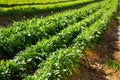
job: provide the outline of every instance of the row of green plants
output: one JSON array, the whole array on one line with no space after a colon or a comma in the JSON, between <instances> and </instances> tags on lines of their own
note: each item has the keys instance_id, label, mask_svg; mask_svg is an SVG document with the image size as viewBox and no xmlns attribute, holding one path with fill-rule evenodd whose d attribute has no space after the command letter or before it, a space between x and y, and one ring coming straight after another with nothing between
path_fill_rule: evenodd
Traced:
<instances>
[{"instance_id":1,"label":"row of green plants","mask_svg":"<svg viewBox=\"0 0 120 80\"><path fill-rule=\"evenodd\" d=\"M69 16L74 16L74 14L76 14L80 13L82 11L83 12L89 10L89 12L91 8L94 7L94 8L96 7L91 5L93 4L89 5L88 6L81 9L66 11L62 13L58 13L54 15L46 17L45 19L34 18L29 20L17 22L15 22L9 26L8 27L8 28L1 31L0 32L1 36L3 37L7 36L8 37L12 34L13 35L17 33L18 32L28 29L29 27L35 27L33 26L34 24L36 28L37 27L39 27L44 25L48 25L52 22L54 21L52 20L56 21L61 19L65 19L63 17L67 18ZM97 8L98 5L95 4ZM38 25L35 25L36 23ZM83 15L86 13L82 14ZM75 15L77 16L79 15ZM70 13L71 12L73 13ZM64 23L65 25L65 22Z\"/></svg>"},{"instance_id":2,"label":"row of green plants","mask_svg":"<svg viewBox=\"0 0 120 80\"><path fill-rule=\"evenodd\" d=\"M4 16L15 15L26 15L30 14L28 15L33 14L31 15L36 14L40 13L38 14L45 12L50 12L56 10L60 10L66 8L68 8L74 6L79 5L83 3L93 1L91 0L83 0L79 1L75 1L67 2L52 4L42 5L26 5L20 6L6 7L0 7L0 16Z\"/></svg>"},{"instance_id":3,"label":"row of green plants","mask_svg":"<svg viewBox=\"0 0 120 80\"><path fill-rule=\"evenodd\" d=\"M28 5L45 5L52 4L61 3L68 2L79 1L77 0L37 0L33 1L29 0L30 1L26 0L28 1L21 1L23 0L18 1L18 0L16 1L14 0L15 1L11 0L7 1L9 0L5 0L0 2L0 7L1 7L5 8L6 6L6 8L9 7L21 6Z\"/></svg>"},{"instance_id":4,"label":"row of green plants","mask_svg":"<svg viewBox=\"0 0 120 80\"><path fill-rule=\"evenodd\" d=\"M99 37L100 39L101 37L107 29L109 24L110 23L113 16L116 11L117 13L117 4L118 0L112 0L113 3L110 5L108 6L111 6L109 10L105 12L101 18L81 33L75 40L76 42L77 40L77 42L68 48L66 49L62 49L58 50L55 52L50 54L50 56L45 60L47 61L45 61L39 65L40 68L35 72L33 76L29 76L24 79L25 80L62 80L66 78L71 77L75 72L75 68L78 68L79 67L79 63L82 57L84 57L85 50L90 46L99 41Z\"/></svg>"},{"instance_id":5,"label":"row of green plants","mask_svg":"<svg viewBox=\"0 0 120 80\"><path fill-rule=\"evenodd\" d=\"M107 7L103 9L100 9L91 15L88 16L88 17L81 21L72 25L71 25L68 27L64 29L59 33L54 36L53 36L49 39L45 39L41 41L40 40L37 44L27 48L26 50L20 53L16 56L15 56L13 60L9 60L5 62L3 61L1 61L0 73L1 73L0 77L4 79L5 80L12 80L10 79L14 80L16 77L18 78L22 78L31 73L29 72L32 71L34 72L38 67L38 64L47 59L45 58L48 57L49 53L50 53L58 49L67 47L68 46L71 44L73 44L72 41L74 38L88 27L102 16L104 12L106 12L109 7ZM17 75L16 74L17 72Z\"/></svg>"},{"instance_id":6,"label":"row of green plants","mask_svg":"<svg viewBox=\"0 0 120 80\"><path fill-rule=\"evenodd\" d=\"M91 5L84 8L78 10L74 10L69 13L65 12L66 13L58 14L57 16L57 14L46 18L39 21L39 18L37 24L33 24L37 21L36 19L31 22L29 26L29 23L25 23L27 22L26 20L24 25L24 22L19 24L18 22L18 24L19 26L14 27L6 29L0 32L1 33L0 36L0 53L1 57L4 56L9 56L10 58L14 56L15 54L16 53L25 49L25 47L30 45L32 44L36 44L37 41L42 39L45 38L49 38L50 36L55 34L59 32L63 29L67 27L69 25L79 21L83 19L97 10L97 9L102 8L105 6L106 2L102 2L103 3L99 3L91 4ZM104 3L104 5L102 4Z\"/></svg>"},{"instance_id":7,"label":"row of green plants","mask_svg":"<svg viewBox=\"0 0 120 80\"><path fill-rule=\"evenodd\" d=\"M63 2L68 1L76 1L74 0L1 0L0 2L0 6L2 3L4 5L5 4L9 6L11 5L18 4L29 4L42 3L46 3L46 4L60 2L61 2L65 1Z\"/></svg>"}]
</instances>

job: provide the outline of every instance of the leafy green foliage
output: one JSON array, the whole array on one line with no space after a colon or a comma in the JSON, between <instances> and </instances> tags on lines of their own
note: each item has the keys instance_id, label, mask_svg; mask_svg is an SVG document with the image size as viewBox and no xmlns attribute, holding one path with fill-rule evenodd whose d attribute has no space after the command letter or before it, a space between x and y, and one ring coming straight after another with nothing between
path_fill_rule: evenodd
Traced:
<instances>
[{"instance_id":1,"label":"leafy green foliage","mask_svg":"<svg viewBox=\"0 0 120 80\"><path fill-rule=\"evenodd\" d=\"M80 0L76 1L68 2L58 3L54 4L53 2L53 4L49 4L45 5L46 4L42 5L37 4L39 5L24 5L20 6L6 7L0 7L1 12L0 10L0 16L4 16L15 15L22 15L35 14L45 12L50 12L56 10L70 7L81 4L81 3L93 1L91 0L85 0L79 1Z\"/></svg>"},{"instance_id":2,"label":"leafy green foliage","mask_svg":"<svg viewBox=\"0 0 120 80\"><path fill-rule=\"evenodd\" d=\"M59 33L47 40L45 39L44 39L41 41L40 41L35 45L28 48L23 52L19 53L19 55L18 55L12 60L5 62L8 63L11 61L15 64L16 64L15 66L20 68L19 69L19 73L18 76L22 76L20 77L27 75L29 70L34 70L38 68L39 67L37 67L39 63L40 63L47 58L49 54L57 49L61 48L65 48L67 44L67 46L69 46L74 38L79 34L86 29L97 20L101 17L104 12L109 8L107 7L103 9L100 9L91 15L87 16L88 17L83 20L68 27L64 29ZM11 72L5 73L3 76L6 76L6 78L8 77L7 74L14 75L15 71L14 70ZM75 40L75 42L73 42L73 44L78 43L79 40ZM4 70L3 72L1 67L0 69L0 72L4 73ZM81 47L81 49L84 49L84 47ZM82 45L84 45L83 43ZM22 66L20 65L24 65ZM18 66L20 66L22 67L20 67ZM2 74L0 75L2 76ZM21 75L22 74L24 75Z\"/></svg>"},{"instance_id":3,"label":"leafy green foliage","mask_svg":"<svg viewBox=\"0 0 120 80\"><path fill-rule=\"evenodd\" d=\"M117 10L116 4L117 6L117 0L113 1L112 2L109 6L111 6L109 10L105 12L103 16L90 27L87 28L89 29L84 30L76 39L75 41L79 41L78 42L74 44L70 47L66 49L62 49L50 54L49 58L41 64L40 63L40 68L37 70L33 76L29 76L24 79L25 80L52 80L50 79L57 80L62 80L63 78L72 76L72 73L74 73L74 69L78 66L79 57L80 59L84 52L84 51L89 45L89 43L94 43L93 41L95 41L96 42L99 37L101 37L102 33L104 33L104 32L107 28L108 27L108 23L110 22L112 17ZM79 54L80 53L82 54Z\"/></svg>"},{"instance_id":4,"label":"leafy green foliage","mask_svg":"<svg viewBox=\"0 0 120 80\"><path fill-rule=\"evenodd\" d=\"M56 34L57 33L68 26L69 25L79 21L83 19L97 10L97 9L102 8L103 8L105 4L104 5L100 5L103 4L103 1L102 3L98 3L92 4L88 6L87 6L84 8L77 10L73 10L68 12L64 12L60 14L53 15L41 20L37 19L30 20L23 22L13 24L13 26L7 29L2 30L0 33L0 54L1 56L5 55L11 57L13 57L15 54L16 53L23 50L27 46L32 44L36 44L36 42L44 38L48 38L52 35Z\"/></svg>"},{"instance_id":5,"label":"leafy green foliage","mask_svg":"<svg viewBox=\"0 0 120 80\"><path fill-rule=\"evenodd\" d=\"M0 66L1 64L0 71L0 79L6 80L10 80L21 79L25 77L25 80L49 80L53 79L54 80L58 80L63 79L63 78L72 76L74 72L74 68L78 67L78 62L81 57L82 59L83 54L87 47L88 47L94 43L96 43L101 36L107 28L109 23L110 22L113 15L117 10L117 1L119 0L108 0L107 2L108 4L105 2L100 3L97 7L98 8L92 7L93 8L90 7L88 13L90 12L90 14L83 13L87 16L83 16L87 18L85 18L81 21L80 22L81 19L75 22L73 22L73 25L66 25L69 26L65 28L54 36L53 36L48 39L44 39L40 41L38 41L36 45L31 46L25 49L25 51L20 52L13 60L1 61ZM26 77L31 71L35 70L38 69L33 76L30 76ZM72 18L67 18L69 19L68 20L73 18L76 16L72 16ZM51 28L48 27L51 33ZM44 27L43 31L46 30ZM64 48L65 49L60 49L60 48ZM33 29L35 28L30 27ZM95 7L97 5L96 3ZM106 5L106 7L103 6ZM95 8L94 9L94 10L91 9ZM21 37L23 35L22 33ZM28 36L26 37L27 39L28 37ZM31 34L28 35L30 36ZM38 65L39 63L39 67Z\"/></svg>"},{"instance_id":6,"label":"leafy green foliage","mask_svg":"<svg viewBox=\"0 0 120 80\"><path fill-rule=\"evenodd\" d=\"M10 5L15 4L29 4L42 3L46 3L47 4L51 3L60 2L58 3L65 1L72 1L70 0L1 0L0 3L1 4L6 4ZM75 1L77 0L72 0Z\"/></svg>"}]
</instances>

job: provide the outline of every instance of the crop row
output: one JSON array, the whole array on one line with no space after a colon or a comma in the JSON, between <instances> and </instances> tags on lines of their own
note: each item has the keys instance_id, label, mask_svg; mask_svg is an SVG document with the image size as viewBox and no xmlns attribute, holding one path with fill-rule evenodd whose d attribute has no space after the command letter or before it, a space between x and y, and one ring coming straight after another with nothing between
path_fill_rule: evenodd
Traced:
<instances>
[{"instance_id":1,"label":"crop row","mask_svg":"<svg viewBox=\"0 0 120 80\"><path fill-rule=\"evenodd\" d=\"M59 80L63 79L67 77L71 77L75 71L73 70L79 66L78 64L80 60L80 58L82 58L84 54L83 54L86 49L86 47L90 46L90 44L92 45L94 43L98 42L98 41L101 36L105 31L108 27L108 26L111 21L112 17L117 10L117 4L118 0L112 0L113 3L110 5L112 5L108 11L106 11L102 17L97 21L81 33L75 40L75 44L70 47L66 49L62 49L55 51L57 52L51 53L51 54L47 60L41 64L40 63L40 67L33 76L26 77L24 80Z\"/></svg>"},{"instance_id":2,"label":"crop row","mask_svg":"<svg viewBox=\"0 0 120 80\"><path fill-rule=\"evenodd\" d=\"M0 7L1 12L0 10L0 16L17 15L25 15L32 14L36 14L44 12L50 12L55 10L59 10L65 8L71 7L77 5L87 2L90 2L92 0L83 0L85 1L81 0L83 1L76 1L70 2L58 3L54 4L40 5L25 5L21 6L7 7Z\"/></svg>"},{"instance_id":3,"label":"crop row","mask_svg":"<svg viewBox=\"0 0 120 80\"><path fill-rule=\"evenodd\" d=\"M91 11L89 10L94 7L95 9L95 7L92 3L91 5L88 5L88 6L81 9L78 9L78 11L76 10L71 10L73 11L69 10L71 11L66 11L62 13L58 13L54 15L46 17L45 19L41 19L37 18L38 19L34 18L26 21L16 22L15 22L11 25L7 27L9 28L0 31L1 36L3 37L7 36L8 38L12 33L12 35L17 33L18 32L28 29L29 27L31 27L29 28L34 27L33 24L36 27L40 27L41 26L50 24L51 22L59 20L64 19L63 17L65 17L65 18L69 16L74 16L75 13L78 13L76 14L81 13L81 10L86 12L87 10ZM97 7L99 5L96 4L95 3L97 9ZM77 15L76 15L76 16L80 17ZM36 24L38 25L35 25L35 23ZM31 24L32 26L30 26ZM71 12L73 13L70 13Z\"/></svg>"},{"instance_id":4,"label":"crop row","mask_svg":"<svg viewBox=\"0 0 120 80\"><path fill-rule=\"evenodd\" d=\"M49 54L50 53L58 49L63 48L69 46L72 42L73 39L84 30L93 23L101 17L104 12L106 12L109 7L107 7L103 9L100 9L91 15L90 15L86 18L79 22L69 26L68 27L64 29L59 33L54 36L50 37L50 39L39 41L37 44L32 46L28 48L23 52L19 53L13 60L9 60L5 62L3 60L1 63L0 73L3 73L0 76L1 78L6 79L13 79L17 77L17 78L21 78L25 76L30 73L30 71L36 70L37 69L37 65L41 62L46 59L46 58ZM14 74L18 73L17 74L17 75ZM14 68L16 69L13 69Z\"/></svg>"},{"instance_id":5,"label":"crop row","mask_svg":"<svg viewBox=\"0 0 120 80\"><path fill-rule=\"evenodd\" d=\"M102 8L104 7L106 2L101 2L103 3L96 3L86 7L78 10L74 10L69 13L66 12L58 15L56 13L55 17L54 15L46 18L42 20L38 21L38 23L36 24L32 24L31 22L31 25L28 25L28 23L21 23L24 24L15 28L14 27L9 29L4 30L0 32L1 33L0 36L0 54L2 58L5 55L11 57L13 57L15 54L16 53L23 50L26 46L33 44L36 44L37 41L42 39L45 38L49 38L50 36L55 34L59 32L63 29L69 25L79 21L83 19L97 10L97 9ZM35 23L34 21L33 19L33 23ZM105 3L104 4L104 5L101 4ZM19 26L21 24L20 22ZM21 26L25 25L24 26L24 27ZM11 35L10 33L11 31Z\"/></svg>"},{"instance_id":6,"label":"crop row","mask_svg":"<svg viewBox=\"0 0 120 80\"><path fill-rule=\"evenodd\" d=\"M21 5L34 4L43 4L56 3L65 2L70 1L72 0L26 0L28 1L20 0L21 1L15 0L1 0L0 3L0 5L6 5L6 8L8 6Z\"/></svg>"}]
</instances>

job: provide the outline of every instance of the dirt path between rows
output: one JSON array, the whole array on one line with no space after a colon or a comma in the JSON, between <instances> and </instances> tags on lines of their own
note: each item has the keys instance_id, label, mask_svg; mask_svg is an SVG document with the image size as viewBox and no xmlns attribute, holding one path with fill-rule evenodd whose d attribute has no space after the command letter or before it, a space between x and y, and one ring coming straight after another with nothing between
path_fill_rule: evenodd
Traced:
<instances>
[{"instance_id":1,"label":"dirt path between rows","mask_svg":"<svg viewBox=\"0 0 120 80\"><path fill-rule=\"evenodd\" d=\"M84 78L85 77L87 76L84 76L82 79L78 79L80 80L120 80L120 71L116 69L112 68L110 68L107 64L107 62L111 61L115 61L116 63L120 64L120 24L115 21L113 21L113 23L111 27L106 33L104 36L102 41L98 44L94 50L89 50L87 53L85 58L90 62L87 62L91 65L85 69L87 70L84 70L84 67L83 70L82 70L84 74L85 72L85 75L87 74L89 77L86 79ZM111 64L113 64L112 62Z\"/></svg>"}]
</instances>

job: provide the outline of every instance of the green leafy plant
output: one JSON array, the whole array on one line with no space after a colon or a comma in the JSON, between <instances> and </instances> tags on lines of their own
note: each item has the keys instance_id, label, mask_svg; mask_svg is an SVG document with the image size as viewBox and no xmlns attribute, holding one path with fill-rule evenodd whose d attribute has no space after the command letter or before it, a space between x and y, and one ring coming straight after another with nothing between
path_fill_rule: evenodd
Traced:
<instances>
[{"instance_id":1,"label":"green leafy plant","mask_svg":"<svg viewBox=\"0 0 120 80\"><path fill-rule=\"evenodd\" d=\"M16 75L16 76L20 76L22 77L28 74L30 72L27 70L34 70L38 68L37 65L43 61L46 60L46 59L51 52L55 51L55 50L66 46L63 45L65 45L69 46L71 41L76 37L74 36L77 36L80 32L82 36L81 37L74 40L73 43L73 44L78 45L82 45L81 49L85 49L84 47L87 45L88 47L88 44L85 43L88 43L89 39L91 39L90 34L94 35L93 34L97 31L96 30L100 28L97 27L96 29L95 26L89 29L88 29L86 29L90 27L87 27L94 23L94 21L96 26L97 24L98 26L99 21L97 22L95 22L97 20L102 16L103 12L107 12L105 11L110 7L106 7L106 8L98 10L98 11L89 16L85 19L79 22L64 29L59 33L56 35L47 40L43 39L45 40L40 41L35 45L28 48L23 52L22 52L12 60L6 62L6 64L10 62L14 62L12 63L16 64L15 67L19 67L19 73L21 73ZM9 78L8 74L13 75L15 74L15 71L14 70L10 70L13 72L4 73L3 69L1 68L0 67L0 72L5 74L3 76L1 73L1 77L4 76L7 78ZM85 34L87 35L87 37L85 40L83 36L87 31L88 33L88 30L89 30L93 33ZM89 37L89 38L87 41L86 39ZM2 66L6 67L6 65L4 65ZM102 24L103 23L99 24L102 25ZM94 38L93 36L92 40ZM7 67L8 69L10 68L8 67ZM104 29L103 27L102 29ZM92 31L93 29L93 32Z\"/></svg>"},{"instance_id":2,"label":"green leafy plant","mask_svg":"<svg viewBox=\"0 0 120 80\"><path fill-rule=\"evenodd\" d=\"M84 8L77 10L73 10L70 12L66 12L59 14L53 15L41 20L37 19L30 20L23 22L13 24L13 26L7 29L2 30L0 33L0 55L3 56L3 55L5 56L9 56L10 58L14 56L15 54L16 53L25 49L25 47L30 45L32 44L36 44L36 42L44 38L48 38L52 35L54 35L59 32L63 29L70 25L83 19L94 12L100 8L103 8L104 7L106 2L105 1L103 5L103 1L102 3L98 3L92 4L88 6L87 6Z\"/></svg>"},{"instance_id":3,"label":"green leafy plant","mask_svg":"<svg viewBox=\"0 0 120 80\"><path fill-rule=\"evenodd\" d=\"M56 3L55 5L55 3L51 4L47 4L46 6L46 4L40 5L39 4L35 5L24 5L20 6L16 5L18 6L6 7L0 7L1 12L0 10L0 16L4 16L15 15L22 15L20 14L24 15L33 14L45 12L50 12L56 10L70 7L81 4L83 3L93 1L91 0L84 0L80 1L78 0L76 1L72 1L60 3Z\"/></svg>"},{"instance_id":4,"label":"green leafy plant","mask_svg":"<svg viewBox=\"0 0 120 80\"><path fill-rule=\"evenodd\" d=\"M115 0L113 4L110 9L111 10L109 10L97 21L90 27L87 28L89 29L84 30L76 39L77 43L72 45L72 46L66 49L62 49L50 54L49 58L41 64L40 63L40 68L37 70L33 76L29 76L24 79L25 80L52 80L50 79L57 80L61 80L65 78L65 77L69 77L73 75L74 71L74 70L76 67L76 66L78 67L79 58L81 58L83 54L85 49L89 46L89 43L93 43L97 41L100 36L101 38L101 36L107 28L108 27L108 23L110 23L112 17L117 10L115 9L117 9L116 4L117 4L117 0Z\"/></svg>"}]
</instances>

